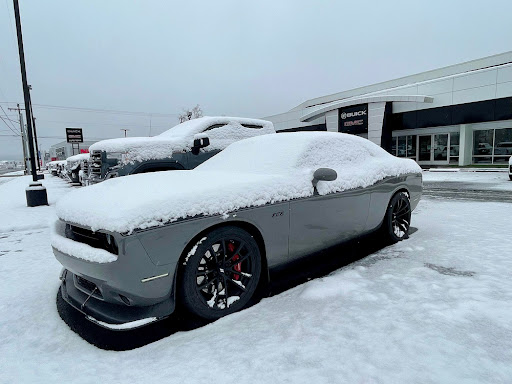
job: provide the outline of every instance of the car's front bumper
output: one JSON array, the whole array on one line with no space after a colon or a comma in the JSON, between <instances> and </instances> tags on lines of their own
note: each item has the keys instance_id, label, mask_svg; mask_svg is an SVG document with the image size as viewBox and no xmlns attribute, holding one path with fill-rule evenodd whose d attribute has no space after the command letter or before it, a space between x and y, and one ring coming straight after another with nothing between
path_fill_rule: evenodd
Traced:
<instances>
[{"instance_id":1,"label":"car's front bumper","mask_svg":"<svg viewBox=\"0 0 512 384\"><path fill-rule=\"evenodd\" d=\"M140 327L167 317L175 309L172 300L165 300L157 304L149 306L131 306L115 304L100 300L94 296L86 293L78 288L76 282L76 275L64 269L61 275L62 284L60 288L62 297L67 303L80 312L90 321L98 325L111 330L128 330Z\"/></svg>"},{"instance_id":2,"label":"car's front bumper","mask_svg":"<svg viewBox=\"0 0 512 384\"><path fill-rule=\"evenodd\" d=\"M86 260L61 251L54 246L53 251L56 258L62 265L65 271L61 277L62 282L61 291L64 300L87 316L91 320L105 327L114 329L108 325L114 325L119 329L118 325L137 321L137 326L141 326L141 320L152 318L159 319L168 316L173 312L175 307L174 292L174 283L176 264L156 265L149 257L136 236L128 236L121 239L118 235L119 253L116 260L108 262L95 262ZM91 246L76 241L77 245L76 253L80 254L79 249ZM72 247L70 252L76 252Z\"/></svg>"}]
</instances>

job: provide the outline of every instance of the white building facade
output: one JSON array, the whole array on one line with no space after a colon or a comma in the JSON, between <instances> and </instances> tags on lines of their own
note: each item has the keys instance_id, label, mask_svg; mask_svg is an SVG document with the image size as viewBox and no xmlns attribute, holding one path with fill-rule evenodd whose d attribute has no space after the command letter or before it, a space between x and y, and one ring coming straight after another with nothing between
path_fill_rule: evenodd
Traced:
<instances>
[{"instance_id":1,"label":"white building facade","mask_svg":"<svg viewBox=\"0 0 512 384\"><path fill-rule=\"evenodd\" d=\"M512 152L512 51L497 55L381 83L308 100L287 112L264 118L273 122L277 131L321 130L350 133L365 137L397 156L412 158L422 165L436 165L507 164Z\"/></svg>"},{"instance_id":2,"label":"white building facade","mask_svg":"<svg viewBox=\"0 0 512 384\"><path fill-rule=\"evenodd\" d=\"M58 143L51 146L49 150L49 161L60 160L64 160L71 156L82 153L88 153L91 145L98 141L85 141L81 143L75 143L73 151L73 144L63 141Z\"/></svg>"}]
</instances>

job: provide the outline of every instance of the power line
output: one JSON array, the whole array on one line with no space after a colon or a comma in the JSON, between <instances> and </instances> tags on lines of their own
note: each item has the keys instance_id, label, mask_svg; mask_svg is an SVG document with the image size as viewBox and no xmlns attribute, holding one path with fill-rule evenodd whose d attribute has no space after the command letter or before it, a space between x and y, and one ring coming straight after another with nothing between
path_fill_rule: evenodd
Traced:
<instances>
[{"instance_id":1,"label":"power line","mask_svg":"<svg viewBox=\"0 0 512 384\"><path fill-rule=\"evenodd\" d=\"M42 119L38 118L38 121L49 123L75 124L86 125L91 125L114 126L118 126L135 127L148 128L149 126L150 125L136 124L131 124L115 123L93 122L68 121L54 120L50 120ZM169 124L165 124L167 125L152 125L152 127L168 127L172 126Z\"/></svg>"},{"instance_id":2,"label":"power line","mask_svg":"<svg viewBox=\"0 0 512 384\"><path fill-rule=\"evenodd\" d=\"M171 116L175 117L180 114L151 113L153 112L139 112L119 110L108 109L88 108L80 107L60 106L56 105L40 104L32 104L33 107L49 109L66 110L74 110L84 112L103 113L107 113L124 115L128 115L151 116L156 116L167 117ZM15 102L11 102L3 101L5 102L0 102L0 104L15 104Z\"/></svg>"},{"instance_id":3,"label":"power line","mask_svg":"<svg viewBox=\"0 0 512 384\"><path fill-rule=\"evenodd\" d=\"M6 117L5 120L1 115L0 117L6 126L14 133L18 136L22 136L20 134L16 132L16 128L15 127L12 123L12 120L8 118L8 116L3 107L0 104L0 108ZM6 122L9 121L10 123L10 125Z\"/></svg>"},{"instance_id":4,"label":"power line","mask_svg":"<svg viewBox=\"0 0 512 384\"><path fill-rule=\"evenodd\" d=\"M20 135L8 125L5 119L1 116L0 117L0 118L9 129L11 131L15 134L11 136L15 136L19 137Z\"/></svg>"}]
</instances>

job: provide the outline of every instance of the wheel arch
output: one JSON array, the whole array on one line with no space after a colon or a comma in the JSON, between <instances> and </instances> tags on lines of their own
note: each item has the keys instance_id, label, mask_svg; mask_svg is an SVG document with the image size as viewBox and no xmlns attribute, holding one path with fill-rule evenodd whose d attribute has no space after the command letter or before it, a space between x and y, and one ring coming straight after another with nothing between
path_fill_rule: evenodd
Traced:
<instances>
[{"instance_id":1,"label":"wheel arch","mask_svg":"<svg viewBox=\"0 0 512 384\"><path fill-rule=\"evenodd\" d=\"M255 296L264 292L269 287L270 279L270 275L267 258L266 247L263 237L259 229L254 224L241 220L230 220L210 226L204 229L192 238L185 247L179 258L178 265L175 271L173 282L172 295L176 303L178 299L177 290L178 285L184 266L184 261L187 255L195 244L208 233L219 228L235 226L244 230L250 234L255 240L258 246L260 252L262 264L262 272Z\"/></svg>"}]
</instances>

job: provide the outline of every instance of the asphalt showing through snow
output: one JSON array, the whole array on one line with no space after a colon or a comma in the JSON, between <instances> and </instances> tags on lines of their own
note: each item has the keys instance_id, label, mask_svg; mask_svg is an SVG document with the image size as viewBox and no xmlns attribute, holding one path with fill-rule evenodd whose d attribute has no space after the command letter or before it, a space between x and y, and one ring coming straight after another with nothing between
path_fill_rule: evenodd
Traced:
<instances>
[{"instance_id":1,"label":"asphalt showing through snow","mask_svg":"<svg viewBox=\"0 0 512 384\"><path fill-rule=\"evenodd\" d=\"M423 195L427 197L433 198L470 200L492 202L508 202L512 203L512 192L504 190L494 190L493 188L498 186L498 184L490 183L449 182L444 181L442 182L424 182L423 188Z\"/></svg>"}]
</instances>

